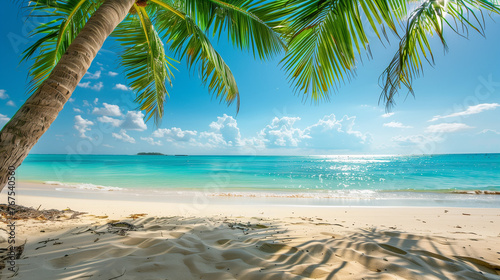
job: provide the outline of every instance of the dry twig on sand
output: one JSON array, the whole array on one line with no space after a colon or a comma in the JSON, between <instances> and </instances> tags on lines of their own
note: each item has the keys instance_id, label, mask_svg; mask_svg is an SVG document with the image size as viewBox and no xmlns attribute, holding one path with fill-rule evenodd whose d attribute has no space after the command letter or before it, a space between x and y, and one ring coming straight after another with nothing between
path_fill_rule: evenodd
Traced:
<instances>
[{"instance_id":1,"label":"dry twig on sand","mask_svg":"<svg viewBox=\"0 0 500 280\"><path fill-rule=\"evenodd\" d=\"M49 221L53 221L62 218L72 219L76 218L81 215L86 214L86 212L82 212L74 211L70 209L59 210L53 209L47 210L43 210L35 209L31 207L26 207L19 205L14 205L0 204L0 214L2 222L6 223L8 219L13 220L23 220L32 219ZM11 216L12 209L15 214Z\"/></svg>"}]
</instances>

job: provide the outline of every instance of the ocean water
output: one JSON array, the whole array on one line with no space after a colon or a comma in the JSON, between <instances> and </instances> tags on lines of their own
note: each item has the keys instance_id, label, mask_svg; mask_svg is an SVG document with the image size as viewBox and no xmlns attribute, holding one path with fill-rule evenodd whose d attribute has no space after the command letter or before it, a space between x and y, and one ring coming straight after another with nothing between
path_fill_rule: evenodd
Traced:
<instances>
[{"instance_id":1,"label":"ocean water","mask_svg":"<svg viewBox=\"0 0 500 280\"><path fill-rule=\"evenodd\" d=\"M22 181L33 181L56 185L58 190L62 191L75 189L95 191L134 191L165 192L202 191L221 196L263 196L301 198L386 199L454 199L476 201L486 201L489 207L500 207L500 195L488 195L483 193L500 193L500 154L460 154L456 155L391 156L149 156L127 155L29 155L18 170L18 179Z\"/></svg>"}]
</instances>

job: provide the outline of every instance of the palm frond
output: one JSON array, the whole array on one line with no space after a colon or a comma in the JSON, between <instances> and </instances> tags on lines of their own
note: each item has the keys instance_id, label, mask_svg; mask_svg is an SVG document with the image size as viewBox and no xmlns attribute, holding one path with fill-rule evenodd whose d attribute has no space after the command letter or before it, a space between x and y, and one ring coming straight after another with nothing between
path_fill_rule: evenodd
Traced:
<instances>
[{"instance_id":1,"label":"palm frond","mask_svg":"<svg viewBox=\"0 0 500 280\"><path fill-rule=\"evenodd\" d=\"M267 59L281 52L286 48L286 44L281 35L281 31L285 22L285 17L291 10L286 4L286 0L268 1L260 0L256 1L248 0L185 0L185 12L199 27L202 31L212 30L212 36L220 37L222 33L226 33L230 42L239 49L246 50L251 50L253 54L261 59Z\"/></svg>"},{"instance_id":2,"label":"palm frond","mask_svg":"<svg viewBox=\"0 0 500 280\"><path fill-rule=\"evenodd\" d=\"M97 9L100 5L102 1L74 0L61 1L49 0L38 0L32 4L32 10L29 16L34 17L40 16L48 18L52 20L35 28L31 33L31 36L42 37L24 51L22 61L33 58L34 62L30 68L29 75L31 78L28 88L28 93L33 93L39 86L49 75L59 60L90 17Z\"/></svg>"},{"instance_id":3,"label":"palm frond","mask_svg":"<svg viewBox=\"0 0 500 280\"><path fill-rule=\"evenodd\" d=\"M412 85L414 78L419 77L423 72L423 61L426 60L429 64L434 64L434 59L428 38L435 33L439 38L446 52L448 47L443 34L446 26L456 33L467 38L470 27L484 36L484 22L483 11L498 13L500 12L500 5L484 0L466 0L444 1L427 0L414 10L407 21L405 32L398 49L391 62L380 77L383 89L380 98L380 102L385 102L387 111L394 105L395 97L403 86L408 89L408 94L414 95L414 91Z\"/></svg>"},{"instance_id":4,"label":"palm frond","mask_svg":"<svg viewBox=\"0 0 500 280\"><path fill-rule=\"evenodd\" d=\"M206 35L188 16L182 17L178 16L169 9L164 9L160 5L155 12L156 16L154 22L161 34L165 36L172 51L181 59L185 58L189 68L198 66L201 79L204 84L208 86L209 90L215 94L218 99L225 102L230 106L235 100L238 112L240 101L238 88L234 77L229 67L220 55L215 49Z\"/></svg>"},{"instance_id":5,"label":"palm frond","mask_svg":"<svg viewBox=\"0 0 500 280\"><path fill-rule=\"evenodd\" d=\"M337 87L342 83L348 81L355 75L356 57L363 51L369 51L368 38L365 30L370 29L380 38L382 38L379 29L385 23L393 32L397 32L396 22L406 11L406 1L390 0L363 0L359 1L351 0L334 1L322 0L310 0L306 1L296 0L290 0L288 5L294 6L296 12L289 17L290 27L293 32L288 47L288 51L282 62L289 78L295 86L295 90L316 101L322 99L328 99L330 90ZM368 23L364 24L362 18L366 18ZM382 32L386 38L384 28Z\"/></svg>"},{"instance_id":6,"label":"palm frond","mask_svg":"<svg viewBox=\"0 0 500 280\"><path fill-rule=\"evenodd\" d=\"M175 68L172 63L174 60L165 55L165 50L161 39L145 9L134 4L134 7L137 13L135 15L129 14L125 20L121 22L112 34L124 49L121 55L121 64L124 68L126 76L129 81L129 85L136 94L136 102L139 103L139 109L146 112L146 121L154 116L155 124L159 124L163 115L164 103L168 93L165 83L171 84L172 73L171 68Z\"/></svg>"}]
</instances>

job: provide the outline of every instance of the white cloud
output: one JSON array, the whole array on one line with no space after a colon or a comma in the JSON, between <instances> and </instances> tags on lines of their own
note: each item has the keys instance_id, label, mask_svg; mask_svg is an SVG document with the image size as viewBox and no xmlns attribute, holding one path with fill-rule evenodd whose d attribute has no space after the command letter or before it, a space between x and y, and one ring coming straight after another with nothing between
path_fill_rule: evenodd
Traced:
<instances>
[{"instance_id":1,"label":"white cloud","mask_svg":"<svg viewBox=\"0 0 500 280\"><path fill-rule=\"evenodd\" d=\"M87 100L83 100L83 106L86 107L90 107L91 106Z\"/></svg>"},{"instance_id":2,"label":"white cloud","mask_svg":"<svg viewBox=\"0 0 500 280\"><path fill-rule=\"evenodd\" d=\"M73 111L79 113L83 113L83 111L77 108L73 108Z\"/></svg>"},{"instance_id":3,"label":"white cloud","mask_svg":"<svg viewBox=\"0 0 500 280\"><path fill-rule=\"evenodd\" d=\"M500 106L500 104L496 103L482 103L484 104L473 105L475 106L470 106L464 111L458 112L443 116L439 115L433 117L429 122L432 122L440 119L447 118L458 117L476 114L489 110L493 110Z\"/></svg>"},{"instance_id":4,"label":"white cloud","mask_svg":"<svg viewBox=\"0 0 500 280\"><path fill-rule=\"evenodd\" d=\"M104 107L100 108L94 108L93 112L91 113L107 116L121 116L122 114L118 105L114 105L106 103L102 103Z\"/></svg>"},{"instance_id":5,"label":"white cloud","mask_svg":"<svg viewBox=\"0 0 500 280\"><path fill-rule=\"evenodd\" d=\"M109 123L114 127L119 127L122 123L124 121L117 119L106 116L101 116L103 117L98 117L97 120L102 123Z\"/></svg>"},{"instance_id":6,"label":"white cloud","mask_svg":"<svg viewBox=\"0 0 500 280\"><path fill-rule=\"evenodd\" d=\"M91 87L90 82L81 82L76 86L84 88L89 88Z\"/></svg>"},{"instance_id":7,"label":"white cloud","mask_svg":"<svg viewBox=\"0 0 500 280\"><path fill-rule=\"evenodd\" d=\"M477 134L482 134L491 133L495 134L500 135L500 132L492 129L485 129L483 130Z\"/></svg>"},{"instance_id":8,"label":"white cloud","mask_svg":"<svg viewBox=\"0 0 500 280\"><path fill-rule=\"evenodd\" d=\"M90 130L89 126L92 126L94 124L93 122L82 118L81 115L78 115L74 117L75 123L74 127L79 133L80 134L79 137L88 139L92 139L84 134L87 133L85 132L90 131Z\"/></svg>"},{"instance_id":9,"label":"white cloud","mask_svg":"<svg viewBox=\"0 0 500 280\"><path fill-rule=\"evenodd\" d=\"M410 126L406 126L399 122L391 121L393 122L385 123L383 125L384 127L399 128L413 128Z\"/></svg>"},{"instance_id":10,"label":"white cloud","mask_svg":"<svg viewBox=\"0 0 500 280\"><path fill-rule=\"evenodd\" d=\"M109 76L114 77L118 75L118 73L117 72L109 71L108 74Z\"/></svg>"},{"instance_id":11,"label":"white cloud","mask_svg":"<svg viewBox=\"0 0 500 280\"><path fill-rule=\"evenodd\" d=\"M95 98L94 100L94 104L97 105L98 101L98 98Z\"/></svg>"},{"instance_id":12,"label":"white cloud","mask_svg":"<svg viewBox=\"0 0 500 280\"><path fill-rule=\"evenodd\" d=\"M233 117L225 114L221 117L217 117L217 121L210 123L210 130L199 135L206 139L210 144L214 145L235 146L239 146L242 144L241 139L241 134L236 121Z\"/></svg>"},{"instance_id":13,"label":"white cloud","mask_svg":"<svg viewBox=\"0 0 500 280\"><path fill-rule=\"evenodd\" d=\"M68 102L69 101L71 103L72 103L76 100L73 98L69 98Z\"/></svg>"},{"instance_id":14,"label":"white cloud","mask_svg":"<svg viewBox=\"0 0 500 280\"><path fill-rule=\"evenodd\" d=\"M91 79L99 79L101 75L101 71L96 71L93 75L91 72L87 72L84 77L84 78Z\"/></svg>"},{"instance_id":15,"label":"white cloud","mask_svg":"<svg viewBox=\"0 0 500 280\"><path fill-rule=\"evenodd\" d=\"M154 145L158 146L162 146L161 141L156 141L151 137L141 137L140 139L147 142L151 145L156 146Z\"/></svg>"},{"instance_id":16,"label":"white cloud","mask_svg":"<svg viewBox=\"0 0 500 280\"><path fill-rule=\"evenodd\" d=\"M397 143L402 146L407 146L418 145L422 146L426 143L438 142L442 142L444 140L443 138L438 136L424 135L412 135L408 136L396 136L392 138L392 141Z\"/></svg>"},{"instance_id":17,"label":"white cloud","mask_svg":"<svg viewBox=\"0 0 500 280\"><path fill-rule=\"evenodd\" d=\"M317 149L339 149L364 148L371 140L371 134L363 133L354 129L356 117L345 116L338 121L333 114L325 116L315 124L305 128L296 127L300 117L276 117L270 123L253 137L246 138L242 136L236 119L225 114L209 124L209 129L205 131L185 130L175 127L158 129L149 136L140 139L154 145L160 145L154 140L164 140L178 147L185 147L190 146L205 149L237 149L241 151L248 149L253 152L267 148L271 149L283 147Z\"/></svg>"},{"instance_id":18,"label":"white cloud","mask_svg":"<svg viewBox=\"0 0 500 280\"><path fill-rule=\"evenodd\" d=\"M9 100L6 104L6 105L14 107L16 106L14 102L11 100Z\"/></svg>"},{"instance_id":19,"label":"white cloud","mask_svg":"<svg viewBox=\"0 0 500 280\"><path fill-rule=\"evenodd\" d=\"M426 128L426 132L433 133L451 133L473 128L465 124L461 123L442 123L435 125L431 125Z\"/></svg>"},{"instance_id":20,"label":"white cloud","mask_svg":"<svg viewBox=\"0 0 500 280\"><path fill-rule=\"evenodd\" d=\"M6 116L6 115L0 114L0 128L1 128L11 119Z\"/></svg>"},{"instance_id":21,"label":"white cloud","mask_svg":"<svg viewBox=\"0 0 500 280\"><path fill-rule=\"evenodd\" d=\"M109 148L115 148L113 146L106 144L102 144L102 146Z\"/></svg>"},{"instance_id":22,"label":"white cloud","mask_svg":"<svg viewBox=\"0 0 500 280\"><path fill-rule=\"evenodd\" d=\"M119 83L115 85L113 89L115 89L127 91L131 90L131 88L126 86L127 85L119 84Z\"/></svg>"},{"instance_id":23,"label":"white cloud","mask_svg":"<svg viewBox=\"0 0 500 280\"><path fill-rule=\"evenodd\" d=\"M0 89L0 99L4 99L2 100L9 98L9 96L10 95L6 94L6 90Z\"/></svg>"},{"instance_id":24,"label":"white cloud","mask_svg":"<svg viewBox=\"0 0 500 280\"><path fill-rule=\"evenodd\" d=\"M169 142L181 141L182 142L194 142L195 140L195 136L197 135L197 131L183 130L179 128L175 127L170 128L172 129L159 129L153 132L151 136L157 138L164 138Z\"/></svg>"},{"instance_id":25,"label":"white cloud","mask_svg":"<svg viewBox=\"0 0 500 280\"><path fill-rule=\"evenodd\" d=\"M346 115L339 119L338 120L334 114L326 115L315 124L308 127L305 132L311 137L305 142L309 147L333 149L341 149L364 148L365 145L371 143L371 135L367 133L363 133L354 129L356 118L355 116L350 117Z\"/></svg>"},{"instance_id":26,"label":"white cloud","mask_svg":"<svg viewBox=\"0 0 500 280\"><path fill-rule=\"evenodd\" d=\"M260 131L259 136L265 139L264 141L266 142L271 146L289 146L296 147L302 139L311 138L305 131L294 127L294 123L301 119L298 117L285 117L279 118L275 117L270 124Z\"/></svg>"},{"instance_id":27,"label":"white cloud","mask_svg":"<svg viewBox=\"0 0 500 280\"><path fill-rule=\"evenodd\" d=\"M103 88L103 84L104 83L100 82L98 83L93 86L92 87L93 90L99 91Z\"/></svg>"},{"instance_id":28,"label":"white cloud","mask_svg":"<svg viewBox=\"0 0 500 280\"><path fill-rule=\"evenodd\" d=\"M395 113L393 112L388 112L390 113L386 113L382 115L381 116L381 117L386 118L393 116Z\"/></svg>"},{"instance_id":29,"label":"white cloud","mask_svg":"<svg viewBox=\"0 0 500 280\"><path fill-rule=\"evenodd\" d=\"M128 111L123 122L122 123L120 127L127 130L132 130L143 131L147 129L147 125L144 122L144 115L142 112L138 111Z\"/></svg>"},{"instance_id":30,"label":"white cloud","mask_svg":"<svg viewBox=\"0 0 500 280\"><path fill-rule=\"evenodd\" d=\"M91 89L96 91L100 91L103 87L103 83L101 82L99 82L93 85L91 85L91 82L83 82L85 83L80 82L77 86L79 87Z\"/></svg>"},{"instance_id":31,"label":"white cloud","mask_svg":"<svg viewBox=\"0 0 500 280\"><path fill-rule=\"evenodd\" d=\"M136 142L135 139L130 136L126 134L126 130L122 129L121 129L119 134L115 133L112 133L112 137L113 137L119 140L130 143L134 144Z\"/></svg>"}]
</instances>

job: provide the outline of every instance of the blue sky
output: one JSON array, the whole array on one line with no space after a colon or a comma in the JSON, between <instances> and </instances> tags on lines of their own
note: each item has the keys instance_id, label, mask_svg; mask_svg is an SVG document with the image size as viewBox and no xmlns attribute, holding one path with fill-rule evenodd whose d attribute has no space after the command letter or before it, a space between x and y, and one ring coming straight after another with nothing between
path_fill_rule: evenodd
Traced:
<instances>
[{"instance_id":1,"label":"blue sky","mask_svg":"<svg viewBox=\"0 0 500 280\"><path fill-rule=\"evenodd\" d=\"M500 152L500 51L500 25L487 18L486 39L473 32L468 40L446 32L450 50L445 56L437 38L432 39L435 52L436 67L426 65L424 77L415 80L414 87L417 98L401 96L397 98L397 105L389 115L382 104L378 104L380 90L378 78L393 56L397 43L394 39L391 46L384 47L373 38L372 43L373 59L358 65L356 79L331 95L330 101L315 104L295 94L279 63L281 55L270 61L255 60L251 54L239 51L222 40L216 47L231 68L237 81L241 97L240 111L237 116L235 106L228 107L212 97L201 83L196 72L188 71L183 60L178 65L162 123L158 128L152 121L144 123L142 112L137 111L133 92L128 89L126 80L118 64L116 44L112 40L108 40L57 119L30 153L132 154L144 151L171 154L261 154L284 155L347 154L392 154L475 153ZM27 98L26 91L28 64L19 64L21 52L33 41L26 33L38 23L24 19L20 13L1 12L0 50L2 54L2 66L0 70L0 128L8 121ZM15 10L14 4L6 3L8 7L2 11Z\"/></svg>"}]
</instances>

